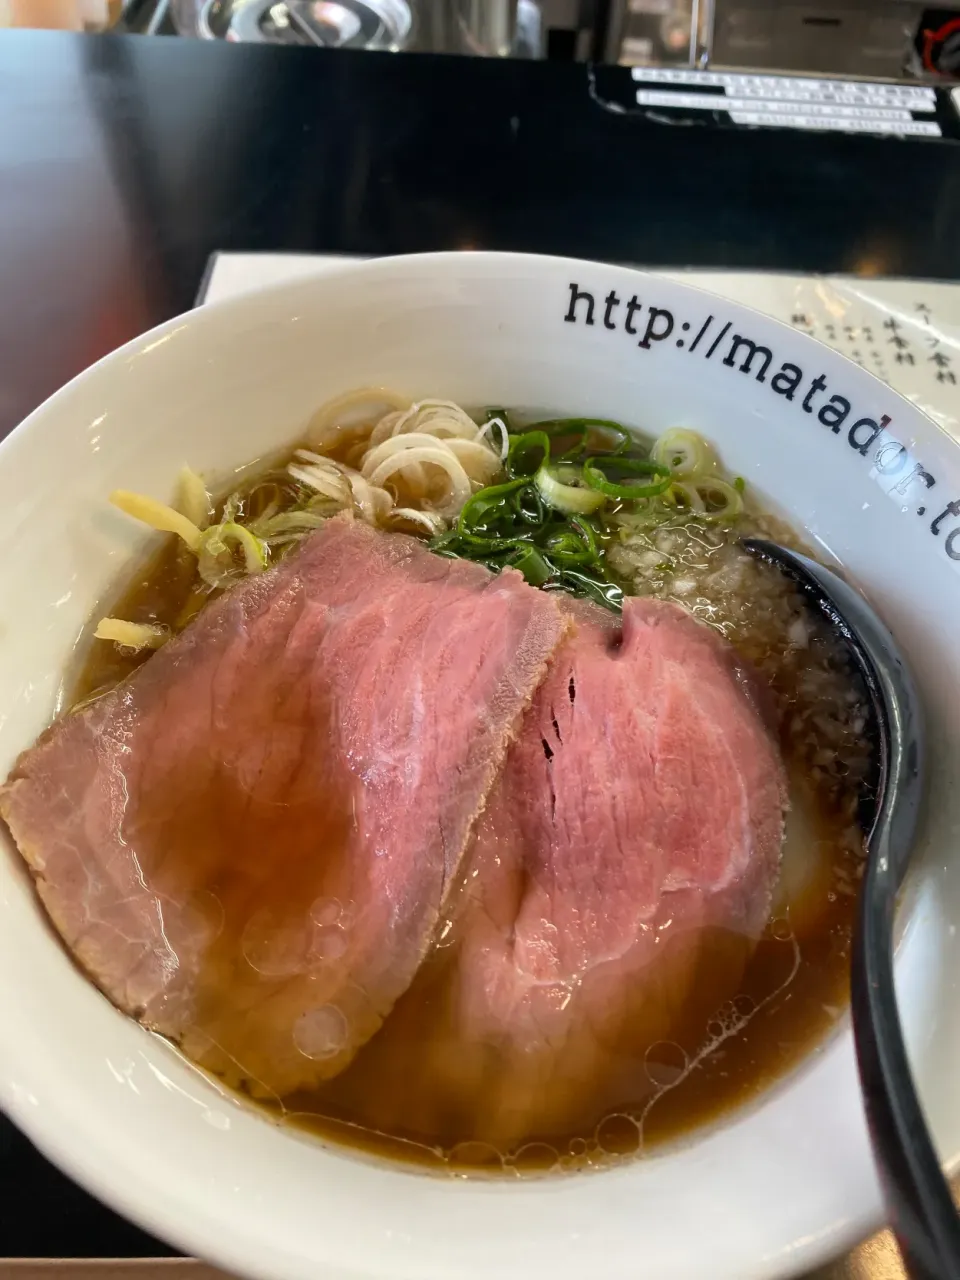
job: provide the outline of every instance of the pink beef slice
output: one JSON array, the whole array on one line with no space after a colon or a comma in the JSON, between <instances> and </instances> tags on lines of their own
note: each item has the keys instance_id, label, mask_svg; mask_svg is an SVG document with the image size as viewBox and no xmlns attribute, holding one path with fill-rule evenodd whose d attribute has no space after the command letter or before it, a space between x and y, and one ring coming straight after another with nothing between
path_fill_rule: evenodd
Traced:
<instances>
[{"instance_id":1,"label":"pink beef slice","mask_svg":"<svg viewBox=\"0 0 960 1280\"><path fill-rule=\"evenodd\" d=\"M398 1094L387 1090L373 1124L405 1124L409 1133L434 1137L450 1129L503 1150L526 1138L590 1129L624 1098L617 1073L635 1080L650 1043L687 1034L698 990L706 1001L735 996L745 963L768 917L781 851L787 785L779 752L753 700L750 679L723 638L678 607L654 600L628 599L621 626L594 606L575 605L576 632L559 650L512 747L465 864L462 895L441 949L382 1032L332 1091L357 1104L389 1063L400 1077L421 1082L390 1115ZM423 1009L440 1010L425 1026ZM715 1004L701 1010L704 1029Z\"/></svg>"},{"instance_id":2,"label":"pink beef slice","mask_svg":"<svg viewBox=\"0 0 960 1280\"><path fill-rule=\"evenodd\" d=\"M223 596L120 687L54 726L22 756L0 797L0 810L32 872L46 909L75 958L116 1005L182 1045L199 1063L268 1095L284 1095L337 1074L378 1027L411 981L423 957L468 839L524 712L567 625L553 599L531 588L513 571L495 577L479 565L437 557L412 538L375 532L359 522L337 517L311 538L296 557Z\"/></svg>"}]
</instances>

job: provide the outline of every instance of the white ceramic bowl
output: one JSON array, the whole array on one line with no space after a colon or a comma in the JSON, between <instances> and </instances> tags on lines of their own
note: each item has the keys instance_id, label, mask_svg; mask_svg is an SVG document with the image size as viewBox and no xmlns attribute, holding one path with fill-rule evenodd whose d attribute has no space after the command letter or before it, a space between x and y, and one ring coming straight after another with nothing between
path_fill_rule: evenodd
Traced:
<instances>
[{"instance_id":1,"label":"white ceramic bowl","mask_svg":"<svg viewBox=\"0 0 960 1280\"><path fill-rule=\"evenodd\" d=\"M426 256L369 263L206 308L171 322L98 363L34 413L0 449L0 775L49 721L77 632L142 543L134 527L107 507L106 494L117 485L168 496L181 463L218 472L291 440L322 400L358 384L381 383L418 395L614 417L655 433L675 423L694 427L718 443L724 458L842 561L887 618L916 667L931 715L933 788L897 971L913 1060L942 1156L952 1163L960 1150L958 951L960 794L952 784L960 738L960 508L960 449L928 420L861 369L812 340L757 314L678 284L608 266L546 258L482 254ZM76 972L47 927L10 843L0 859L0 1103L49 1156L114 1207L181 1247L237 1272L286 1280L452 1280L656 1276L742 1280L793 1274L848 1246L879 1223L881 1204L865 1137L849 1030L843 1029L751 1109L671 1152L597 1175L520 1183L455 1181L404 1171L275 1128L200 1077L168 1047L119 1014Z\"/></svg>"}]
</instances>

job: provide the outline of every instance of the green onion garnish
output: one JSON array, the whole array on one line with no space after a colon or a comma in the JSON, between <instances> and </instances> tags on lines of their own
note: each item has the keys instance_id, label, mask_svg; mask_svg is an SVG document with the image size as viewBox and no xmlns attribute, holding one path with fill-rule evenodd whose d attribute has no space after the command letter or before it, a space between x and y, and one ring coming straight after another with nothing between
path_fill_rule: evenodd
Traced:
<instances>
[{"instance_id":1,"label":"green onion garnish","mask_svg":"<svg viewBox=\"0 0 960 1280\"><path fill-rule=\"evenodd\" d=\"M630 459L617 456L593 456L584 461L582 472L584 481L593 489L606 496L621 499L631 499L651 497L665 492L672 484L672 474L667 466L645 460ZM650 484L644 485L618 483L610 479L601 468L604 464L626 474L662 477Z\"/></svg>"}]
</instances>

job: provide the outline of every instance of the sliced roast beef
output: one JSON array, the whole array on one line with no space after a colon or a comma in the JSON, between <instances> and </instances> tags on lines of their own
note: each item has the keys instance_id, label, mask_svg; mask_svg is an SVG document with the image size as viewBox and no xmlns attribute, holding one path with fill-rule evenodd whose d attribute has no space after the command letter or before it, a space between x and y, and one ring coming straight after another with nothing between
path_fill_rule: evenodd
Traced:
<instances>
[{"instance_id":1,"label":"sliced roast beef","mask_svg":"<svg viewBox=\"0 0 960 1280\"><path fill-rule=\"evenodd\" d=\"M478 565L436 557L414 539L381 533L339 517L311 537L297 556L226 594L125 682L91 706L58 722L22 757L0 798L0 809L34 874L43 903L72 953L115 1004L182 1044L192 1058L262 1093L284 1095L338 1073L379 1026L417 971L475 821L566 623L554 599L530 588L512 570L496 577Z\"/></svg>"},{"instance_id":2,"label":"sliced roast beef","mask_svg":"<svg viewBox=\"0 0 960 1280\"><path fill-rule=\"evenodd\" d=\"M332 1093L353 1103L376 1095L370 1087L388 1060L400 1075L422 1081L414 1097L389 1090L374 1122L423 1134L455 1130L503 1149L527 1133L571 1132L602 1117L603 1097L615 1098L617 1062L678 1031L678 1012L698 986L716 993L718 975L698 976L706 937L729 936L730 995L734 995L750 945L766 923L779 863L787 789L778 750L752 699L750 680L723 639L679 608L658 601L633 599L625 604L622 629L594 606L575 606L576 632L560 649L536 697L483 815L465 869L463 896L447 938L449 961L425 969L419 983L431 985L429 1001L416 989ZM431 1025L404 1026L432 1008Z\"/></svg>"}]
</instances>

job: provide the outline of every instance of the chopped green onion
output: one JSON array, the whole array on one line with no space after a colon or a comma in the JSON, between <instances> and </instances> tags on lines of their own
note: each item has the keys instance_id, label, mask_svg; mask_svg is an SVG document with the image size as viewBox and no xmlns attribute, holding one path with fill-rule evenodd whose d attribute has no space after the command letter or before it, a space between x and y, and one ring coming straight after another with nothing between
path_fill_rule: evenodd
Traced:
<instances>
[{"instance_id":1,"label":"chopped green onion","mask_svg":"<svg viewBox=\"0 0 960 1280\"><path fill-rule=\"evenodd\" d=\"M546 420L532 424L529 430L539 430L545 432L552 440L575 437L575 442L556 457L556 461L570 461L581 457L591 444L594 451L599 450L620 453L630 445L632 436L621 424L613 420L598 418L567 418ZM603 438L611 433L616 437L610 444ZM591 437L598 434L601 438L593 441Z\"/></svg>"},{"instance_id":2,"label":"chopped green onion","mask_svg":"<svg viewBox=\"0 0 960 1280\"><path fill-rule=\"evenodd\" d=\"M488 486L478 491L464 504L458 519L456 532L460 535L474 531L482 532L486 526L486 520L498 510L502 511L506 504L504 500L513 493L530 482L525 478L511 479L503 484Z\"/></svg>"},{"instance_id":3,"label":"chopped green onion","mask_svg":"<svg viewBox=\"0 0 960 1280\"><path fill-rule=\"evenodd\" d=\"M547 511L540 493L534 482L517 490L509 499L512 509L523 523L540 528L547 518Z\"/></svg>"},{"instance_id":4,"label":"chopped green onion","mask_svg":"<svg viewBox=\"0 0 960 1280\"><path fill-rule=\"evenodd\" d=\"M203 532L198 550L198 571L202 579L211 586L222 587L241 575L234 561L232 546L240 550L243 556L244 566L242 572L249 574L261 573L267 566L266 550L263 542L246 528L234 522L227 522L212 527Z\"/></svg>"},{"instance_id":5,"label":"chopped green onion","mask_svg":"<svg viewBox=\"0 0 960 1280\"><path fill-rule=\"evenodd\" d=\"M733 485L737 492L742 495L745 491L746 485L745 479L741 476L736 476L733 482Z\"/></svg>"},{"instance_id":6,"label":"chopped green onion","mask_svg":"<svg viewBox=\"0 0 960 1280\"><path fill-rule=\"evenodd\" d=\"M276 515L262 516L250 523L248 527L251 533L262 540L293 534L304 535L322 526L326 518L317 511L288 511Z\"/></svg>"},{"instance_id":7,"label":"chopped green onion","mask_svg":"<svg viewBox=\"0 0 960 1280\"><path fill-rule=\"evenodd\" d=\"M542 430L552 437L571 435L578 432L585 434L592 430L614 433L617 437L615 448L619 450L627 446L631 440L630 433L617 421L608 419L585 417L574 417L546 420L531 424L529 430Z\"/></svg>"},{"instance_id":8,"label":"chopped green onion","mask_svg":"<svg viewBox=\"0 0 960 1280\"><path fill-rule=\"evenodd\" d=\"M556 581L556 586L592 600L613 612L621 612L622 608L624 592L618 584L604 580L599 580L584 573L571 569L566 569ZM553 588L555 584L552 582L547 585L547 589Z\"/></svg>"},{"instance_id":9,"label":"chopped green onion","mask_svg":"<svg viewBox=\"0 0 960 1280\"><path fill-rule=\"evenodd\" d=\"M686 478L710 471L714 462L709 447L702 437L691 431L680 428L673 428L662 434L655 442L651 449L650 456L653 461L665 466L678 478Z\"/></svg>"},{"instance_id":10,"label":"chopped green onion","mask_svg":"<svg viewBox=\"0 0 960 1280\"><path fill-rule=\"evenodd\" d=\"M244 510L245 506L242 495L238 492L233 492L225 501L222 510L220 520L221 525L226 524L235 523Z\"/></svg>"},{"instance_id":11,"label":"chopped green onion","mask_svg":"<svg viewBox=\"0 0 960 1280\"><path fill-rule=\"evenodd\" d=\"M555 576L553 568L539 551L535 547L527 546L507 559L507 564L519 571L531 586L541 586Z\"/></svg>"},{"instance_id":12,"label":"chopped green onion","mask_svg":"<svg viewBox=\"0 0 960 1280\"><path fill-rule=\"evenodd\" d=\"M500 537L474 533L468 530L459 534L459 539L468 546L487 553L495 553L532 544L532 534Z\"/></svg>"},{"instance_id":13,"label":"chopped green onion","mask_svg":"<svg viewBox=\"0 0 960 1280\"><path fill-rule=\"evenodd\" d=\"M439 554L447 554L456 555L457 553L451 550L451 545L458 541L460 535L457 529L453 529L440 534L432 538L428 544L429 548Z\"/></svg>"},{"instance_id":14,"label":"chopped green onion","mask_svg":"<svg viewBox=\"0 0 960 1280\"><path fill-rule=\"evenodd\" d=\"M662 500L665 505L674 509L675 513L679 513L699 516L705 513L706 505L700 494L698 485L692 482L676 481L664 495Z\"/></svg>"},{"instance_id":15,"label":"chopped green onion","mask_svg":"<svg viewBox=\"0 0 960 1280\"><path fill-rule=\"evenodd\" d=\"M532 477L540 467L548 463L550 458L550 439L544 431L534 430L519 435L511 436L506 462L506 469L511 478L524 477Z\"/></svg>"},{"instance_id":16,"label":"chopped green onion","mask_svg":"<svg viewBox=\"0 0 960 1280\"><path fill-rule=\"evenodd\" d=\"M590 514L598 510L605 503L603 495L584 485L584 476L580 468L570 463L558 463L553 465L542 466L536 473L535 482L544 503L548 506L565 513Z\"/></svg>"},{"instance_id":17,"label":"chopped green onion","mask_svg":"<svg viewBox=\"0 0 960 1280\"><path fill-rule=\"evenodd\" d=\"M704 505L704 511L700 518L713 522L735 520L743 511L743 499L741 493L732 485L720 479L711 478L698 481L695 487Z\"/></svg>"},{"instance_id":18,"label":"chopped green onion","mask_svg":"<svg viewBox=\"0 0 960 1280\"><path fill-rule=\"evenodd\" d=\"M594 564L599 560L599 551L593 529L586 520L570 519L568 528L562 528L547 536L542 543L543 549L550 558L559 565Z\"/></svg>"},{"instance_id":19,"label":"chopped green onion","mask_svg":"<svg viewBox=\"0 0 960 1280\"><path fill-rule=\"evenodd\" d=\"M587 484L603 495L620 499L644 498L659 495L668 489L672 481L670 470L661 464L644 460L629 459L617 456L612 457L594 456L585 460L582 471L583 477ZM664 477L646 485L626 484L614 482L607 477L601 468L602 463L627 474Z\"/></svg>"}]
</instances>

